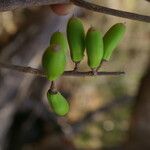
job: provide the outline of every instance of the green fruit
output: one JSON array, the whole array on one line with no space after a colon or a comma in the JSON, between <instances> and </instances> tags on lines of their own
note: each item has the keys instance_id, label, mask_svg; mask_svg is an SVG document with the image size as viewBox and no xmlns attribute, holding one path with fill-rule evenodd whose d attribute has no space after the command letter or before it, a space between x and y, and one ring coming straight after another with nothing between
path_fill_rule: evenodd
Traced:
<instances>
[{"instance_id":1,"label":"green fruit","mask_svg":"<svg viewBox=\"0 0 150 150\"><path fill-rule=\"evenodd\" d=\"M103 59L108 61L109 60L111 56L113 51L117 46L122 39L125 33L126 29L125 25L122 23L118 23L114 25L107 31L107 32L104 36L103 38L104 42L104 54Z\"/></svg>"},{"instance_id":2,"label":"green fruit","mask_svg":"<svg viewBox=\"0 0 150 150\"><path fill-rule=\"evenodd\" d=\"M68 45L67 40L63 33L59 32L55 32L52 36L50 41L50 45L54 45L52 44L56 45L60 45L62 49L63 49L66 53L68 49Z\"/></svg>"},{"instance_id":3,"label":"green fruit","mask_svg":"<svg viewBox=\"0 0 150 150\"><path fill-rule=\"evenodd\" d=\"M91 69L96 69L100 64L102 60L103 56L103 39L101 33L96 29L92 27L88 30L86 37L86 47L88 60L88 64Z\"/></svg>"},{"instance_id":4,"label":"green fruit","mask_svg":"<svg viewBox=\"0 0 150 150\"><path fill-rule=\"evenodd\" d=\"M50 45L52 46L48 47L43 55L42 62L43 67L45 71L46 77L47 75L48 80L53 81L58 79L63 73L65 69L66 61L66 56L64 50L58 45Z\"/></svg>"},{"instance_id":5,"label":"green fruit","mask_svg":"<svg viewBox=\"0 0 150 150\"><path fill-rule=\"evenodd\" d=\"M55 93L53 93L50 91L47 92L47 97L50 105L51 105L52 110L58 115L62 116L66 115L69 111L69 105L67 101L59 92Z\"/></svg>"},{"instance_id":6,"label":"green fruit","mask_svg":"<svg viewBox=\"0 0 150 150\"><path fill-rule=\"evenodd\" d=\"M80 19L75 17L73 17L68 21L67 30L67 36L70 49L71 57L73 62L79 62L83 59L84 55L85 47L85 33L83 25Z\"/></svg>"}]
</instances>

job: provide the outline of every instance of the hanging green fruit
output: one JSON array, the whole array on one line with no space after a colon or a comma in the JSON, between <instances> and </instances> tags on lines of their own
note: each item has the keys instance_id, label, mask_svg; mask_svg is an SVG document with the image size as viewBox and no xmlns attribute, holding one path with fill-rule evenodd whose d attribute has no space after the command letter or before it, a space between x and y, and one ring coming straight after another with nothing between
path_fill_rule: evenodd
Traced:
<instances>
[{"instance_id":1,"label":"hanging green fruit","mask_svg":"<svg viewBox=\"0 0 150 150\"><path fill-rule=\"evenodd\" d=\"M69 111L69 104L65 98L58 92L54 93L50 91L52 90L49 90L47 93L47 97L50 105L53 111L58 115L62 116L66 115Z\"/></svg>"},{"instance_id":2,"label":"hanging green fruit","mask_svg":"<svg viewBox=\"0 0 150 150\"><path fill-rule=\"evenodd\" d=\"M60 45L65 52L67 52L68 48L68 43L66 38L64 34L60 32L56 32L51 36L50 45Z\"/></svg>"},{"instance_id":3,"label":"hanging green fruit","mask_svg":"<svg viewBox=\"0 0 150 150\"><path fill-rule=\"evenodd\" d=\"M98 30L93 27L91 27L88 31L86 37L86 48L88 60L88 64L91 69L94 70L98 68L102 60L103 56L103 39L101 34Z\"/></svg>"},{"instance_id":4,"label":"hanging green fruit","mask_svg":"<svg viewBox=\"0 0 150 150\"><path fill-rule=\"evenodd\" d=\"M107 32L104 36L103 38L104 42L104 53L103 60L104 60L108 61L110 58L114 49L115 49L121 40L122 40L125 33L126 29L125 25L122 23L118 23L114 25L107 31Z\"/></svg>"},{"instance_id":5,"label":"hanging green fruit","mask_svg":"<svg viewBox=\"0 0 150 150\"><path fill-rule=\"evenodd\" d=\"M48 80L53 81L58 79L63 73L65 69L66 63L66 57L65 53L63 49L60 45L56 44L58 45L52 45L46 49L46 50L43 55L42 62L43 67L46 75L48 79Z\"/></svg>"},{"instance_id":6,"label":"hanging green fruit","mask_svg":"<svg viewBox=\"0 0 150 150\"><path fill-rule=\"evenodd\" d=\"M73 17L69 19L67 27L67 36L70 49L71 57L73 62L78 63L82 60L84 56L85 46L85 34L84 27L80 19L76 17Z\"/></svg>"}]
</instances>

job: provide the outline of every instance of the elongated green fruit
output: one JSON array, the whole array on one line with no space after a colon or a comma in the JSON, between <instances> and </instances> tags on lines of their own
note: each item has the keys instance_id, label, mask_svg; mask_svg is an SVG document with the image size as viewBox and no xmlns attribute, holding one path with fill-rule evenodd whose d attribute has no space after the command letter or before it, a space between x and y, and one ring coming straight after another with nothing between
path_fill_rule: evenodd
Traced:
<instances>
[{"instance_id":1,"label":"elongated green fruit","mask_svg":"<svg viewBox=\"0 0 150 150\"><path fill-rule=\"evenodd\" d=\"M65 69L66 61L66 56L64 50L58 45L50 45L52 46L48 47L43 55L42 62L43 67L45 71L46 75L48 79L48 80L53 81L58 79L63 73Z\"/></svg>"},{"instance_id":2,"label":"elongated green fruit","mask_svg":"<svg viewBox=\"0 0 150 150\"><path fill-rule=\"evenodd\" d=\"M66 52L67 52L68 48L68 43L66 38L64 34L60 32L55 32L52 36L50 41L50 45L60 45L62 49Z\"/></svg>"},{"instance_id":3,"label":"elongated green fruit","mask_svg":"<svg viewBox=\"0 0 150 150\"><path fill-rule=\"evenodd\" d=\"M67 37L70 49L71 57L73 62L79 62L83 59L84 55L85 47L85 33L83 25L80 19L76 17L72 17L68 22L67 29Z\"/></svg>"},{"instance_id":4,"label":"elongated green fruit","mask_svg":"<svg viewBox=\"0 0 150 150\"><path fill-rule=\"evenodd\" d=\"M107 61L109 60L111 56L113 51L117 46L122 39L125 33L126 29L125 25L122 23L118 23L114 25L107 31L107 32L104 36L103 38L104 42L104 54L103 59Z\"/></svg>"},{"instance_id":5,"label":"elongated green fruit","mask_svg":"<svg viewBox=\"0 0 150 150\"><path fill-rule=\"evenodd\" d=\"M103 56L103 39L101 33L96 29L92 27L88 30L86 37L86 47L88 60L88 64L91 69L96 69L100 64L102 60Z\"/></svg>"},{"instance_id":6,"label":"elongated green fruit","mask_svg":"<svg viewBox=\"0 0 150 150\"><path fill-rule=\"evenodd\" d=\"M62 116L66 115L69 111L69 105L67 101L59 92L55 93L54 93L49 90L47 93L47 97L50 105L53 111L58 115Z\"/></svg>"}]
</instances>

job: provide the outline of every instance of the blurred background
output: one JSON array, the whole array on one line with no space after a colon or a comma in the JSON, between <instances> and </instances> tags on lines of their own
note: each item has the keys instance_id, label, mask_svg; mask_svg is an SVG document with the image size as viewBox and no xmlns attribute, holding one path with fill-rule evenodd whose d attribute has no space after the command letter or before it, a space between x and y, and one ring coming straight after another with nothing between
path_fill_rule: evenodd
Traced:
<instances>
[{"instance_id":1,"label":"blurred background","mask_svg":"<svg viewBox=\"0 0 150 150\"><path fill-rule=\"evenodd\" d=\"M106 71L125 71L127 74L120 76L107 76L79 78L73 77L61 77L57 84L59 91L67 98L70 103L71 108L69 114L65 117L58 117L52 113L51 109L48 104L46 97L47 90L49 89L50 83L45 79L4 69L0 71L0 150L60 150L68 150L81 149L90 150L94 149L101 150L121 150L125 149L130 150L150 150L150 144L150 60L150 25L147 23L124 19L97 13L80 8L75 8L74 12L66 16L58 16L52 12L49 6L38 7L25 9L18 9L14 11L0 12L0 62L10 63L18 65L29 66L41 69L41 58L45 49L49 44L50 38L53 32L59 30L65 33L67 21L73 13L82 19L86 32L91 25L97 27L104 35L109 28L114 24L120 22L125 22L127 29L124 39L117 48L110 61L106 63L102 66L101 70ZM124 10L147 15L150 15L150 3L143 0L128 0L124 1L116 0L107 0L103 1L95 0L90 0L94 3L117 9ZM80 70L84 71L89 70L86 55L80 66ZM68 52L68 62L66 70L74 69L71 61L69 51Z\"/></svg>"}]
</instances>

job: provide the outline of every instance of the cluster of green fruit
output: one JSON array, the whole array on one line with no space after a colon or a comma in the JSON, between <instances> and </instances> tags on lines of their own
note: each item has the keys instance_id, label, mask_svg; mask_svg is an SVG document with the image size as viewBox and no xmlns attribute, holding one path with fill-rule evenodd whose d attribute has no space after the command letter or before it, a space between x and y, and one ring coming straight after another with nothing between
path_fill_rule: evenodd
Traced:
<instances>
[{"instance_id":1,"label":"cluster of green fruit","mask_svg":"<svg viewBox=\"0 0 150 150\"><path fill-rule=\"evenodd\" d=\"M101 64L104 60L108 61L110 58L114 49L116 48L120 41L123 37L125 32L125 25L122 23L118 23L112 26L102 38L102 36L101 32L96 29L97 28L91 27L88 31L86 35L85 36L85 32L84 27L80 19L76 17L73 17L69 19L67 27L67 40L63 33L59 32L55 32L52 36L51 38L49 47L46 50L43 55L42 62L43 67L48 80L52 81L52 82L56 80L64 73L66 62L66 55L68 47L68 42L69 44L70 52L72 60L76 65L83 59L85 50L86 49L88 61L88 64L94 75L97 71ZM69 110L69 105L67 101L59 92L52 89L50 89L47 94L47 97L52 109L57 115L61 115L62 116L67 114Z\"/></svg>"}]
</instances>

